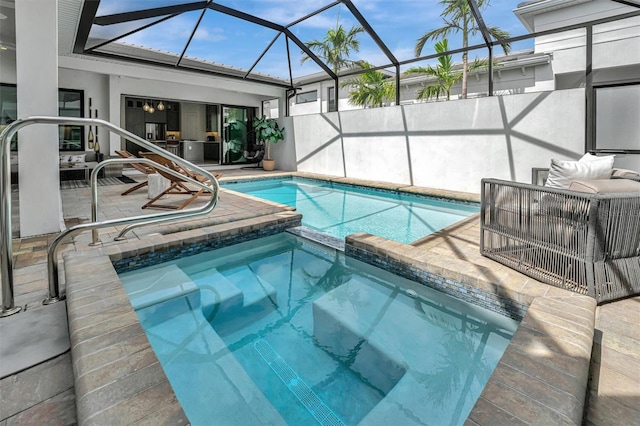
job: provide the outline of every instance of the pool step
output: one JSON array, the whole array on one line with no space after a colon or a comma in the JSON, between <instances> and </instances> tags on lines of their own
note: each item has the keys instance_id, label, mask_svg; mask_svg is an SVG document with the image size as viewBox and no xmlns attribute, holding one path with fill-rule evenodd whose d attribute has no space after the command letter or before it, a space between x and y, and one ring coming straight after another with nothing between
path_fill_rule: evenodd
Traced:
<instances>
[{"instance_id":1,"label":"pool step","mask_svg":"<svg viewBox=\"0 0 640 426\"><path fill-rule=\"evenodd\" d=\"M277 305L277 293L274 287L260 279L249 267L245 266L229 271L225 271L224 276L242 291L244 299L243 304L244 308L263 303Z\"/></svg>"},{"instance_id":2,"label":"pool step","mask_svg":"<svg viewBox=\"0 0 640 426\"><path fill-rule=\"evenodd\" d=\"M236 313L242 308L244 297L241 290L219 273L212 273L194 280L200 290L201 298L201 306L204 317L210 320L219 316L232 315ZM215 272L215 268L210 271Z\"/></svg>"},{"instance_id":3,"label":"pool step","mask_svg":"<svg viewBox=\"0 0 640 426\"><path fill-rule=\"evenodd\" d=\"M261 316L272 311L277 305L277 293L275 288L259 279L251 270L245 266L228 271L221 272L212 267L205 273L196 274L195 282L201 292L201 304L203 313L208 320L220 323L242 316L244 320L248 320L254 315Z\"/></svg>"},{"instance_id":4,"label":"pool step","mask_svg":"<svg viewBox=\"0 0 640 426\"><path fill-rule=\"evenodd\" d=\"M133 308L137 310L175 298L187 295L198 290L198 286L175 264L171 264L164 266L159 266L152 269L148 268L130 272L120 275L120 279L126 292L129 296Z\"/></svg>"},{"instance_id":5,"label":"pool step","mask_svg":"<svg viewBox=\"0 0 640 426\"><path fill-rule=\"evenodd\" d=\"M375 287L365 281L354 277L338 287L330 291L313 302L314 337L328 352L350 364L350 368L357 372L380 391L387 393L399 382L406 372L406 360L403 353L398 353L396 342L400 335L408 341L413 341L415 336L420 335L420 329L416 330L408 324L413 320L401 314L389 316L388 311L396 296L392 289ZM414 333L409 335L403 331L408 328Z\"/></svg>"}]
</instances>

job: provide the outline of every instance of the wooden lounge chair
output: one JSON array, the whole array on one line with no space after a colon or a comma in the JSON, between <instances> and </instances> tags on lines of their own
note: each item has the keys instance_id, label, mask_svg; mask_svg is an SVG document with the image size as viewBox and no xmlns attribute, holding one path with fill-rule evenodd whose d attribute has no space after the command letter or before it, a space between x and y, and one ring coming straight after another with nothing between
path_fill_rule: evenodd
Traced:
<instances>
[{"instance_id":1,"label":"wooden lounge chair","mask_svg":"<svg viewBox=\"0 0 640 426\"><path fill-rule=\"evenodd\" d=\"M129 163L133 168L147 175L156 173L156 170L154 168L142 163ZM149 185L148 184L148 180L135 185L127 190L121 194L123 196ZM125 150L116 150L115 153L123 158L137 158L132 154Z\"/></svg>"},{"instance_id":2,"label":"wooden lounge chair","mask_svg":"<svg viewBox=\"0 0 640 426\"><path fill-rule=\"evenodd\" d=\"M200 196L210 196L212 193L202 188L196 189L191 189L185 184L187 181L158 168L156 171L170 182L169 187L141 207L144 209L149 208L181 210ZM208 179L204 176L196 173L177 164L163 156L155 153L147 152L138 153L143 157L154 161L185 176L202 183L208 182ZM187 195L190 197L180 204L162 204L156 202L165 195ZM214 176L217 180L223 174L213 173Z\"/></svg>"}]
</instances>

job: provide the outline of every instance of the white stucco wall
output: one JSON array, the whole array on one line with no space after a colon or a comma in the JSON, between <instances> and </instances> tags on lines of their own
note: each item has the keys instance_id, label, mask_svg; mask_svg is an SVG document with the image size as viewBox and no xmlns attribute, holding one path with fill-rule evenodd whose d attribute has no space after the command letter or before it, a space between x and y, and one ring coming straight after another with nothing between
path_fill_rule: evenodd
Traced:
<instances>
[{"instance_id":1,"label":"white stucco wall","mask_svg":"<svg viewBox=\"0 0 640 426\"><path fill-rule=\"evenodd\" d=\"M15 7L16 25L16 69L20 70L17 74L17 112L19 117L58 115L57 21L49 18L57 14L57 1L38 0L29 2L18 2ZM54 125L34 125L19 130L18 137L20 201L19 205L20 237L26 237L57 232L64 228L58 176L58 128Z\"/></svg>"},{"instance_id":2,"label":"white stucco wall","mask_svg":"<svg viewBox=\"0 0 640 426\"><path fill-rule=\"evenodd\" d=\"M585 133L584 88L553 92L534 93L392 107L292 117L290 126L295 140L295 169L302 171L478 193L480 189L480 178L493 177L529 183L532 167L547 167L551 158L566 159L577 159L585 153ZM274 150L274 156L285 169L286 161L281 162Z\"/></svg>"}]
</instances>

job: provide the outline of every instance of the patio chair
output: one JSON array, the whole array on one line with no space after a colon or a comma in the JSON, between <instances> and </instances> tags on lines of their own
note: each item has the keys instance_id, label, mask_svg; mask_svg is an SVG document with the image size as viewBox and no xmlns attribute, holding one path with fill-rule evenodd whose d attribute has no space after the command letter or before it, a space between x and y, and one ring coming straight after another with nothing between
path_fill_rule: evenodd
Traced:
<instances>
[{"instance_id":1,"label":"patio chair","mask_svg":"<svg viewBox=\"0 0 640 426\"><path fill-rule=\"evenodd\" d=\"M210 196L212 193L202 188L194 190L190 188L186 185L186 180L166 172L160 169L155 170L170 182L170 186L141 207L144 209L149 208L181 210L200 196ZM198 174L175 163L171 160L158 154L150 152L139 152L140 155L192 179L202 183L209 181L205 176ZM187 195L190 197L180 204L164 204L156 202L166 195ZM223 175L219 173L213 173L214 177L217 179Z\"/></svg>"},{"instance_id":2,"label":"patio chair","mask_svg":"<svg viewBox=\"0 0 640 426\"><path fill-rule=\"evenodd\" d=\"M153 174L157 172L154 168L142 163L129 163L133 168L141 172L146 175ZM135 185L127 190L121 194L123 196L149 185L148 184L148 180ZM123 158L137 158L132 154L125 150L116 150L115 153Z\"/></svg>"},{"instance_id":3,"label":"patio chair","mask_svg":"<svg viewBox=\"0 0 640 426\"><path fill-rule=\"evenodd\" d=\"M554 188L494 179L482 179L481 238L481 254L542 282L591 296L599 303L640 293L640 183L628 179L613 179L597 181L574 182L571 187L579 190Z\"/></svg>"}]
</instances>

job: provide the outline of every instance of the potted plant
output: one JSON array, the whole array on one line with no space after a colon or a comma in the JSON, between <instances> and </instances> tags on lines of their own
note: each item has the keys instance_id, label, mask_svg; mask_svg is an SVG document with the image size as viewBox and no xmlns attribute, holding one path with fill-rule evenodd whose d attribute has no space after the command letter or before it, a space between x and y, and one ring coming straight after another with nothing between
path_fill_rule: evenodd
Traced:
<instances>
[{"instance_id":1,"label":"potted plant","mask_svg":"<svg viewBox=\"0 0 640 426\"><path fill-rule=\"evenodd\" d=\"M280 128L276 120L267 117L263 115L261 118L255 117L253 121L253 127L256 134L256 140L265 143L266 155L263 161L263 169L266 171L270 171L274 169L275 165L275 161L270 158L270 154L269 143L277 143L284 139L284 128Z\"/></svg>"}]
</instances>

